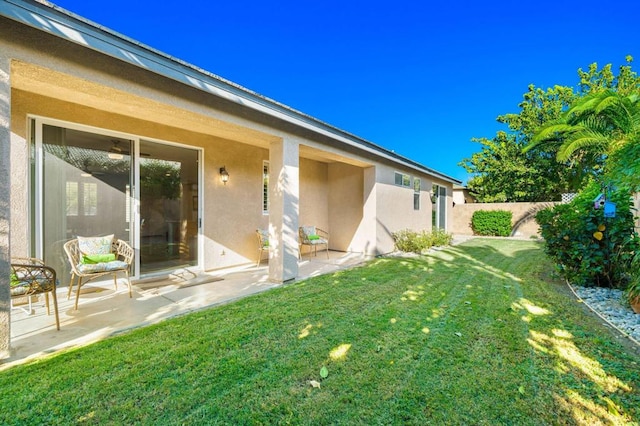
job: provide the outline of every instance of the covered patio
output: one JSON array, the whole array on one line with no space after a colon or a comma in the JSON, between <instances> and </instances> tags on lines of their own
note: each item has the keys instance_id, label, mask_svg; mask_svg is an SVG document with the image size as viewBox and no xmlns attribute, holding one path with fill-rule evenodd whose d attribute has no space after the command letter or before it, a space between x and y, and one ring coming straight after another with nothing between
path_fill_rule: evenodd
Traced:
<instances>
[{"instance_id":1,"label":"covered patio","mask_svg":"<svg viewBox=\"0 0 640 426\"><path fill-rule=\"evenodd\" d=\"M301 263L298 259L299 227L314 226L330 233L329 249L341 253L363 253L360 258L394 251L392 233L401 229L428 230L436 227L446 230L451 214L451 189L455 179L351 133L51 5L30 0L10 0L0 12L0 97L0 157L4 163L0 174L0 272L0 345L0 358L14 360L79 344L125 329L225 301L317 273L329 272L343 266L323 264L321 259ZM79 311L71 311L61 293L61 332L53 332L48 319L10 309L10 259L20 257L38 258L55 270L64 286L70 271L63 245L75 238L110 236L128 243L134 251L131 272L136 280L135 298L114 292L112 284L85 290ZM256 230L269 231L269 260L263 267L242 269L256 261ZM200 272L180 283L148 284L152 276L177 272L186 269Z\"/></svg>"},{"instance_id":2,"label":"covered patio","mask_svg":"<svg viewBox=\"0 0 640 426\"><path fill-rule=\"evenodd\" d=\"M133 282L134 296L130 300L124 279L118 280L118 290L114 291L113 281L109 279L99 282L91 282L84 287L80 296L79 308L76 312L73 307L74 297L67 301L67 284L62 282L57 291L60 317L60 331L56 330L53 312L48 316L42 300L33 304L33 314L29 315L26 310L16 305L11 316L11 335L12 349L10 357L0 362L1 369L61 351L85 345L134 328L150 325L171 317L226 303L282 285L269 280L268 262L264 261L258 266L225 269L196 275L187 270L178 272L163 280L139 280ZM299 273L297 281L355 266L371 258L362 254L330 251L328 260L323 252L316 256L305 254L298 263Z\"/></svg>"}]
</instances>

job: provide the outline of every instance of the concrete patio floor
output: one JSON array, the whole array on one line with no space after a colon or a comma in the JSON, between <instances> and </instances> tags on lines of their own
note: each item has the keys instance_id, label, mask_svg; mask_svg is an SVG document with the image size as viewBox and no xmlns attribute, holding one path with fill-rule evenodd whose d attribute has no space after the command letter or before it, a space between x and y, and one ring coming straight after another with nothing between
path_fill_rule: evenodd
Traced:
<instances>
[{"instance_id":1,"label":"concrete patio floor","mask_svg":"<svg viewBox=\"0 0 640 426\"><path fill-rule=\"evenodd\" d=\"M228 302L283 285L268 281L268 265L265 260L261 265L202 273L196 276L186 271L182 274L174 274L167 279L152 281L146 280L132 281L133 297L129 298L125 279L119 279L116 291L112 280L88 283L81 291L78 310L74 310L75 293L67 300L67 286L61 287L57 290L60 330L56 330L52 306L51 315L47 315L43 300L33 304L33 313L29 316L27 309L13 308L11 314L11 353L9 358L0 361L0 370L21 363L71 348L83 346L130 329L153 324L168 318ZM315 276L330 273L357 265L371 258L358 253L329 252L329 260L323 251L314 256L305 255L299 262L299 273L296 281Z\"/></svg>"}]
</instances>

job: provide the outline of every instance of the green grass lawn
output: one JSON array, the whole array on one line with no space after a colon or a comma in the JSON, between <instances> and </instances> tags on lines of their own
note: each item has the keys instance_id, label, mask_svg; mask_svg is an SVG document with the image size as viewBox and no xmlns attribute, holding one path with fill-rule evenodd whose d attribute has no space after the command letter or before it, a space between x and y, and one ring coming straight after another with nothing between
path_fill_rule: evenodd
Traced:
<instances>
[{"instance_id":1,"label":"green grass lawn","mask_svg":"<svg viewBox=\"0 0 640 426\"><path fill-rule=\"evenodd\" d=\"M562 283L552 280L552 269L537 242L490 239L478 239L419 258L380 258L357 268L292 284L219 307L173 319L47 359L0 372L0 424L444 424L530 425L553 424L636 424L640 418L640 356L634 347L602 326L601 321L576 302ZM321 367L327 368L328 376L322 378Z\"/></svg>"}]
</instances>

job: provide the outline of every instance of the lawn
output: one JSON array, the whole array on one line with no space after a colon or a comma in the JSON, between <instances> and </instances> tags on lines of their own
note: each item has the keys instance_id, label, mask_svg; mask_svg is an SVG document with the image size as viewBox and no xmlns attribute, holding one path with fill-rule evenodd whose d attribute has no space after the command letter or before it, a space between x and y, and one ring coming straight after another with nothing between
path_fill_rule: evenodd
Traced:
<instances>
[{"instance_id":1,"label":"lawn","mask_svg":"<svg viewBox=\"0 0 640 426\"><path fill-rule=\"evenodd\" d=\"M486 424L546 424L637 424L640 414L640 355L634 346L613 334L568 293L566 286L553 278L553 270L537 242L477 238L461 245L416 258L379 258L357 268L288 285L223 306L180 317L40 361L0 372L0 424Z\"/></svg>"}]
</instances>

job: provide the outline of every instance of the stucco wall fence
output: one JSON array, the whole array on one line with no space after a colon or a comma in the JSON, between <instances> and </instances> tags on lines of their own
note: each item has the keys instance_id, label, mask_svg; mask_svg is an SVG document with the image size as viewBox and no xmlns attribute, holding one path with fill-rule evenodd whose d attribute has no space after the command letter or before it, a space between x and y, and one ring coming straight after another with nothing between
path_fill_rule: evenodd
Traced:
<instances>
[{"instance_id":1,"label":"stucco wall fence","mask_svg":"<svg viewBox=\"0 0 640 426\"><path fill-rule=\"evenodd\" d=\"M464 235L473 235L471 223L473 213L480 210L504 210L512 212L512 236L522 237L526 238L539 236L539 228L535 220L535 214L539 211L545 208L554 206L558 202L517 202L513 203L479 203L457 204L453 207L452 222L452 226L450 230L453 234Z\"/></svg>"}]
</instances>

